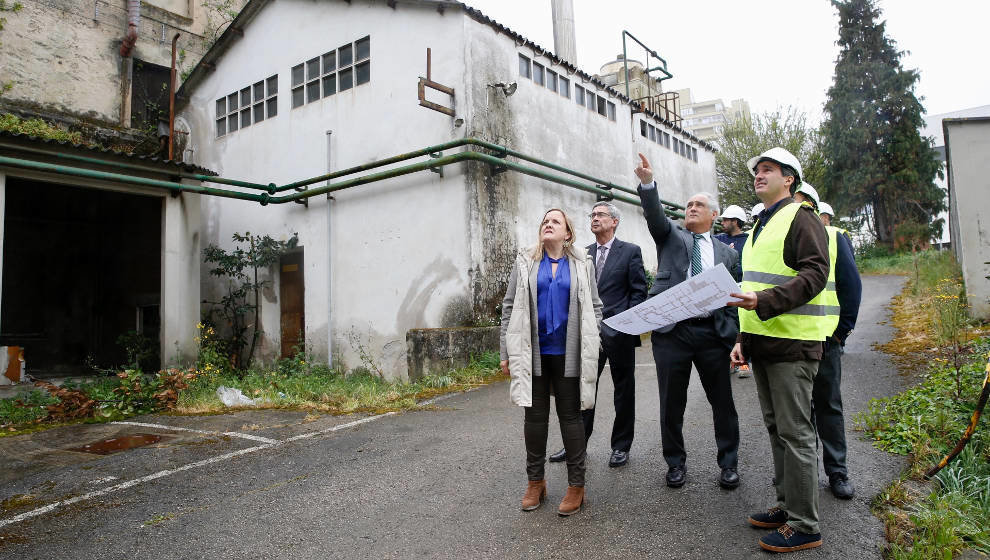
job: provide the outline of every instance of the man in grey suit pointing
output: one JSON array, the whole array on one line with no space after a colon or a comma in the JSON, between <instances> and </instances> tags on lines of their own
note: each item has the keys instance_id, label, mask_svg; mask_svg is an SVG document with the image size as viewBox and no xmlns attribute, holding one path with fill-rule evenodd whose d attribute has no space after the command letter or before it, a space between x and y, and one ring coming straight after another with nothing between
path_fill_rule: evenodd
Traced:
<instances>
[{"instance_id":1,"label":"man in grey suit pointing","mask_svg":"<svg viewBox=\"0 0 990 560\"><path fill-rule=\"evenodd\" d=\"M723 488L732 489L740 484L737 470L739 437L738 418L732 397L729 356L738 333L738 314L734 308L725 307L702 316L693 318L653 331L651 338L657 372L661 411L661 435L664 458L668 466L665 483L674 489L685 485L686 453L682 429L692 364L697 368L702 385L712 409L718 461L721 473L717 480ZM693 195L686 205L684 227L676 225L662 211L650 161L640 153L640 165L634 170L641 183L638 189L650 233L656 244L659 262L655 282L650 291L651 297L722 262L737 282L742 278L738 252L711 237L711 228L720 211L713 195L704 192Z\"/></svg>"}]
</instances>

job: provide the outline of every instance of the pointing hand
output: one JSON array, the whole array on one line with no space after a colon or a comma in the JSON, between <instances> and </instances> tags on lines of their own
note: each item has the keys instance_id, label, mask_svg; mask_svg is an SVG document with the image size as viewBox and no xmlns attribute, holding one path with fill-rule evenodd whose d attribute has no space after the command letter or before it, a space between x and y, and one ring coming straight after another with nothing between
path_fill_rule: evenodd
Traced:
<instances>
[{"instance_id":1,"label":"pointing hand","mask_svg":"<svg viewBox=\"0 0 990 560\"><path fill-rule=\"evenodd\" d=\"M639 153L640 165L635 168L635 173L640 180L641 184L650 184L653 180L653 171L647 158L641 153Z\"/></svg>"}]
</instances>

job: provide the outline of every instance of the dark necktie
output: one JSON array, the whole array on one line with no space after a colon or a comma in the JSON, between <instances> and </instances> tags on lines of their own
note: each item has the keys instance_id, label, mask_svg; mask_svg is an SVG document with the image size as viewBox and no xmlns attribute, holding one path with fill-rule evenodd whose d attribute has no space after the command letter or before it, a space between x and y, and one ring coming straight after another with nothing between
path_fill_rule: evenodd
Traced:
<instances>
[{"instance_id":1,"label":"dark necktie","mask_svg":"<svg viewBox=\"0 0 990 560\"><path fill-rule=\"evenodd\" d=\"M701 245L700 240L704 237L703 234L697 234L693 234L693 243L691 261L691 276L696 276L702 272Z\"/></svg>"},{"instance_id":2,"label":"dark necktie","mask_svg":"<svg viewBox=\"0 0 990 560\"><path fill-rule=\"evenodd\" d=\"M598 249L598 258L596 264L596 281L600 276L601 272L602 272L608 248L605 246L600 246Z\"/></svg>"}]
</instances>

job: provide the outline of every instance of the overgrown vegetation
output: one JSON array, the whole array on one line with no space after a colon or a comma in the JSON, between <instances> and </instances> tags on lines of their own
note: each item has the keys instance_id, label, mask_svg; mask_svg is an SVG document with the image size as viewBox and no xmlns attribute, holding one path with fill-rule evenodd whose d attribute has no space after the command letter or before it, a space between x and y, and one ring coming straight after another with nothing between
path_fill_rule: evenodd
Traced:
<instances>
[{"instance_id":1,"label":"overgrown vegetation","mask_svg":"<svg viewBox=\"0 0 990 560\"><path fill-rule=\"evenodd\" d=\"M930 251L904 255L877 254L861 260L862 268L879 273L899 273L909 275L908 283L892 305L897 336L882 349L892 354L905 373L919 372L916 385L892 397L872 400L866 410L856 416L856 425L874 439L877 447L910 458L903 479L894 482L874 500L874 513L884 521L889 544L885 556L897 559L951 558L967 547L990 555L990 439L985 428L978 429L963 452L935 477L930 486L923 483L923 473L945 456L962 436L975 409L985 375L985 369L990 350L990 338L977 326L971 325L966 313L965 295L956 264L948 252Z\"/></svg>"},{"instance_id":2,"label":"overgrown vegetation","mask_svg":"<svg viewBox=\"0 0 990 560\"><path fill-rule=\"evenodd\" d=\"M256 400L258 408L296 408L334 414L341 414L366 411L379 413L414 408L420 400L444 393L469 389L501 379L498 353L491 352L474 357L469 366L410 383L386 381L374 373L364 370L347 374L312 361L304 354L280 360L270 367L255 367L242 374L219 372L197 378L188 390L182 392L176 410L180 413L206 413L226 409L217 394L217 387L224 386L238 389L246 396Z\"/></svg>"},{"instance_id":3,"label":"overgrown vegetation","mask_svg":"<svg viewBox=\"0 0 990 560\"><path fill-rule=\"evenodd\" d=\"M260 326L260 311L261 291L271 284L271 280L262 278L259 273L270 268L279 262L280 257L297 246L298 238L295 233L286 241L279 241L267 235L253 235L249 232L242 234L235 232L232 237L237 246L229 251L212 244L203 249L204 261L211 266L210 275L227 279L227 293L218 301L212 302L211 323L223 326L225 350L233 366L243 366L245 370L250 368L257 343L262 333Z\"/></svg>"},{"instance_id":4,"label":"overgrown vegetation","mask_svg":"<svg viewBox=\"0 0 990 560\"><path fill-rule=\"evenodd\" d=\"M75 144L86 144L80 132L71 132L38 118L24 119L12 114L0 114L0 130L14 133L23 134L63 142L69 142Z\"/></svg>"},{"instance_id":5,"label":"overgrown vegetation","mask_svg":"<svg viewBox=\"0 0 990 560\"><path fill-rule=\"evenodd\" d=\"M145 375L138 369L126 369L112 376L96 378L86 382L58 387L49 383L39 382L40 389L29 392L17 398L0 400L0 435L8 435L71 422L98 422L116 420L135 415L164 411L193 414L221 412L227 409L218 395L218 387L237 389L255 401L254 408L291 408L330 414L397 411L415 408L421 400L444 393L465 390L501 379L498 353L490 352L474 357L468 366L410 383L385 381L381 376L361 368L348 374L319 363L303 352L267 365L255 365L245 370L234 369L224 349L224 343L210 326L199 325L199 354L196 365L188 370L168 369L153 375Z\"/></svg>"}]
</instances>

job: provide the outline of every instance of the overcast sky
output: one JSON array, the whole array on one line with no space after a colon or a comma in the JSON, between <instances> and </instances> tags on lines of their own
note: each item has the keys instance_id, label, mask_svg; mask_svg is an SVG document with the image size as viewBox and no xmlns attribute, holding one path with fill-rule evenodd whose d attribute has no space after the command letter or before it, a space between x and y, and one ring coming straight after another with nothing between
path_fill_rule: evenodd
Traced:
<instances>
[{"instance_id":1,"label":"overcast sky","mask_svg":"<svg viewBox=\"0 0 990 560\"><path fill-rule=\"evenodd\" d=\"M577 66L590 73L598 73L600 66L622 52L622 29L630 32L665 58L674 77L663 84L666 91L690 87L695 101L720 98L727 102L739 98L747 100L756 114L792 105L806 112L811 122L819 123L827 91L832 81L837 48L838 16L828 0L695 0L691 2L664 2L656 0L573 0L578 51ZM878 4L887 23L887 35L896 41L897 49L910 52L902 60L904 67L920 69L921 77L916 91L930 115L990 104L990 73L986 56L990 53L990 2L983 0L880 0ZM549 50L554 50L550 0L464 0L464 2ZM629 58L643 60L642 51L629 46Z\"/></svg>"}]
</instances>

